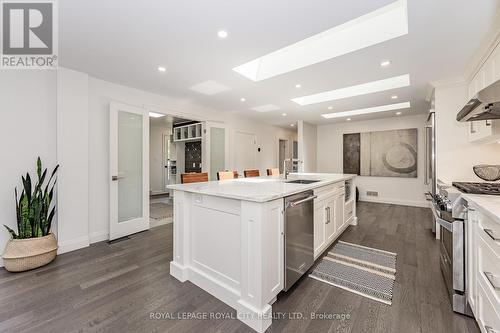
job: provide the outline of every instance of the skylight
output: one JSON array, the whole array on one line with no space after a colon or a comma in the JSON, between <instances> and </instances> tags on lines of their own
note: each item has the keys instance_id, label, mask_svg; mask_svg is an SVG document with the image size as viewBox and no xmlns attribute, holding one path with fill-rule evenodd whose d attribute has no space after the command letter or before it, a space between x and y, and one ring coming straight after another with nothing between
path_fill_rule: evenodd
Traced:
<instances>
[{"instance_id":1,"label":"skylight","mask_svg":"<svg viewBox=\"0 0 500 333\"><path fill-rule=\"evenodd\" d=\"M367 108L348 111L325 114L322 114L322 117L327 118L325 119L339 118L358 115L375 113L394 110L406 109L411 107L410 102L406 102L402 103L399 103L380 106Z\"/></svg>"},{"instance_id":2,"label":"skylight","mask_svg":"<svg viewBox=\"0 0 500 333\"><path fill-rule=\"evenodd\" d=\"M348 87L338 89L291 99L299 105L307 105L314 104L362 95L383 91L410 86L410 78L409 74L399 76L390 78L366 83Z\"/></svg>"},{"instance_id":3,"label":"skylight","mask_svg":"<svg viewBox=\"0 0 500 333\"><path fill-rule=\"evenodd\" d=\"M305 67L377 44L408 34L407 0L398 0L386 6L320 33L236 67L233 70L253 81L259 81Z\"/></svg>"}]
</instances>

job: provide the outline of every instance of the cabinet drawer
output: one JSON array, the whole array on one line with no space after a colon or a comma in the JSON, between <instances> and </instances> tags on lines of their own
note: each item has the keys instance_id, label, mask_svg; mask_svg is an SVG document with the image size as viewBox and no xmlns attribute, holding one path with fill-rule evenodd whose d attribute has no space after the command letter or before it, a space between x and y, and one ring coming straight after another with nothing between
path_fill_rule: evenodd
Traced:
<instances>
[{"instance_id":1,"label":"cabinet drawer","mask_svg":"<svg viewBox=\"0 0 500 333\"><path fill-rule=\"evenodd\" d=\"M337 193L344 193L345 189L344 182L341 182L333 184L314 189L314 195L318 196L318 199L321 200L327 197Z\"/></svg>"},{"instance_id":2,"label":"cabinet drawer","mask_svg":"<svg viewBox=\"0 0 500 333\"><path fill-rule=\"evenodd\" d=\"M483 333L493 333L500 332L500 314L498 304L495 304L495 301L491 298L491 294L486 287L483 279L479 279L478 287L476 319L480 328Z\"/></svg>"},{"instance_id":3,"label":"cabinet drawer","mask_svg":"<svg viewBox=\"0 0 500 333\"><path fill-rule=\"evenodd\" d=\"M482 281L484 285L486 291L488 291L491 296L492 301L496 302L498 308L500 308L500 260L484 240L480 236L478 242L478 271L476 272L478 280ZM495 285L499 289L495 289Z\"/></svg>"},{"instance_id":4,"label":"cabinet drawer","mask_svg":"<svg viewBox=\"0 0 500 333\"><path fill-rule=\"evenodd\" d=\"M489 246L499 260L498 263L500 266L500 224L493 221L489 218L480 212L478 212L478 226L477 230L478 234Z\"/></svg>"}]
</instances>

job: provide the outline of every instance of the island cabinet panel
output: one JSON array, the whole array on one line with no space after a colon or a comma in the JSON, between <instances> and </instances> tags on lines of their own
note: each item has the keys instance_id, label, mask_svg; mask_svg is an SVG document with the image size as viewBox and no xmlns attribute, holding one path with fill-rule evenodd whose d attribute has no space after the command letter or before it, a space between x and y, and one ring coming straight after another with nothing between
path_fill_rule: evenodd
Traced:
<instances>
[{"instance_id":1,"label":"island cabinet panel","mask_svg":"<svg viewBox=\"0 0 500 333\"><path fill-rule=\"evenodd\" d=\"M170 264L170 274L181 281L188 280L208 292L235 309L239 319L258 332L263 332L272 324L272 305L284 285L284 202L282 198L262 203L238 200L181 191L174 191L174 259Z\"/></svg>"},{"instance_id":2,"label":"island cabinet panel","mask_svg":"<svg viewBox=\"0 0 500 333\"><path fill-rule=\"evenodd\" d=\"M345 203L345 190L344 183L337 183L328 186L317 188L314 192L317 197L314 203L314 258L317 258L334 242L353 220L352 218L344 219ZM351 209L351 215L354 210L353 202L350 207Z\"/></svg>"},{"instance_id":3,"label":"island cabinet panel","mask_svg":"<svg viewBox=\"0 0 500 333\"><path fill-rule=\"evenodd\" d=\"M202 204L197 204L195 200L191 214L191 222L192 226L191 239L191 260L194 267L207 274L213 274L221 281L234 288L238 288L240 283L241 271L241 259L238 251L228 251L228 248L233 249L237 249L241 241L241 232L240 215L230 210L225 211L221 209L207 207Z\"/></svg>"},{"instance_id":4,"label":"island cabinet panel","mask_svg":"<svg viewBox=\"0 0 500 333\"><path fill-rule=\"evenodd\" d=\"M324 248L326 243L326 217L327 211L326 200L318 200L316 199L314 203L314 257L316 258L321 252Z\"/></svg>"}]
</instances>

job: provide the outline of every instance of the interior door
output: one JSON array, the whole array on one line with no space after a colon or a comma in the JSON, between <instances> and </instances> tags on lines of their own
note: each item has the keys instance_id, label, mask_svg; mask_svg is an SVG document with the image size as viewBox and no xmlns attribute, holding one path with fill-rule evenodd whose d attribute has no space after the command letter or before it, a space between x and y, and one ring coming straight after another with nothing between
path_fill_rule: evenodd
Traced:
<instances>
[{"instance_id":1,"label":"interior door","mask_svg":"<svg viewBox=\"0 0 500 333\"><path fill-rule=\"evenodd\" d=\"M235 146L238 147L235 151L235 165L237 170L242 174L244 170L250 169L254 169L256 165L255 160L256 142L254 134L241 132L236 132Z\"/></svg>"},{"instance_id":2,"label":"interior door","mask_svg":"<svg viewBox=\"0 0 500 333\"><path fill-rule=\"evenodd\" d=\"M229 150L228 143L229 143L227 130L225 125L221 123L211 122L205 122L204 127L203 139L204 143L203 142L202 167L203 165L202 172L209 172L209 180L213 181L217 180L217 172L226 170L228 152Z\"/></svg>"},{"instance_id":3,"label":"interior door","mask_svg":"<svg viewBox=\"0 0 500 333\"><path fill-rule=\"evenodd\" d=\"M110 107L110 176L109 180L110 192L110 234L109 239L111 240L149 229L149 118L147 110L119 103L111 102Z\"/></svg>"}]
</instances>

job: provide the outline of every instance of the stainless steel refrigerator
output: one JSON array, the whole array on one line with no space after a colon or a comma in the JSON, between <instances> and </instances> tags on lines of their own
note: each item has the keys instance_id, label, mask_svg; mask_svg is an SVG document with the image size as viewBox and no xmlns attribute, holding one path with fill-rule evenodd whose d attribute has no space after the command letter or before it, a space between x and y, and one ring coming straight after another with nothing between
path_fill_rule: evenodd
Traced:
<instances>
[{"instance_id":1,"label":"stainless steel refrigerator","mask_svg":"<svg viewBox=\"0 0 500 333\"><path fill-rule=\"evenodd\" d=\"M427 200L432 202L436 197L437 186L436 165L436 125L435 112L431 111L428 116L424 130L425 146L425 155L424 180L427 187ZM435 232L435 223L433 223L433 232Z\"/></svg>"}]
</instances>

